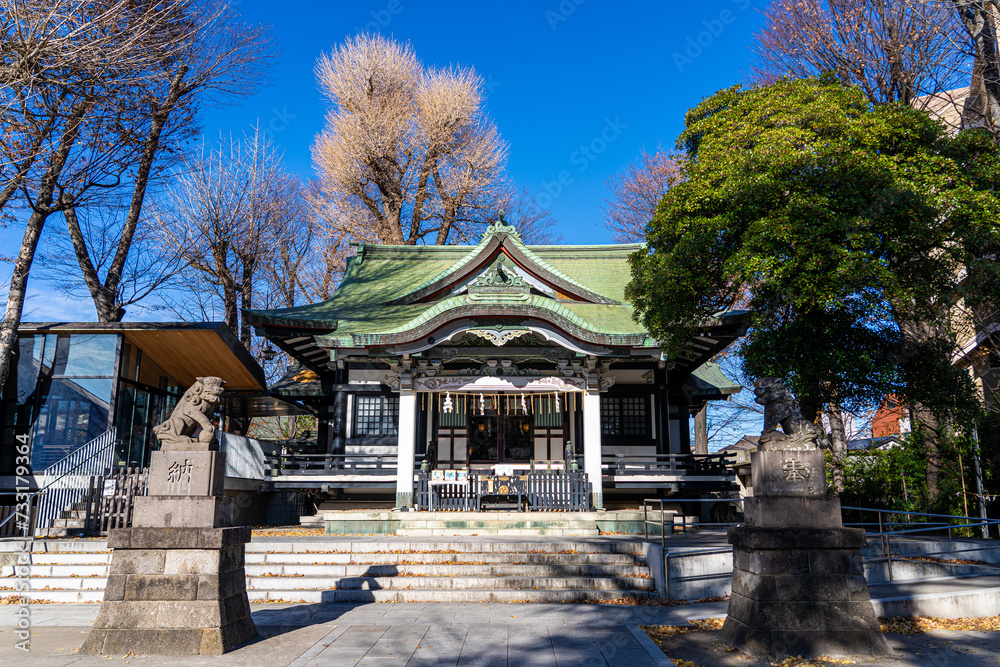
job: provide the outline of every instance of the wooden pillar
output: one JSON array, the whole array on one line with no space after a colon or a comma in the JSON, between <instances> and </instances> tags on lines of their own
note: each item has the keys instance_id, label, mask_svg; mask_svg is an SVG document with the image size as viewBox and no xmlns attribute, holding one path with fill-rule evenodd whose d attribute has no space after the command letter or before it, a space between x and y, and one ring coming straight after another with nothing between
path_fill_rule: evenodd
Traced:
<instances>
[{"instance_id":1,"label":"wooden pillar","mask_svg":"<svg viewBox=\"0 0 1000 667\"><path fill-rule=\"evenodd\" d=\"M707 403L699 411L695 416L695 431L694 454L708 454L707 413Z\"/></svg>"},{"instance_id":2,"label":"wooden pillar","mask_svg":"<svg viewBox=\"0 0 1000 667\"><path fill-rule=\"evenodd\" d=\"M600 393L595 389L588 389L582 396L584 460L584 467L592 487L592 505L596 508L603 508L603 483L601 463L602 450L601 443L600 402Z\"/></svg>"},{"instance_id":3,"label":"wooden pillar","mask_svg":"<svg viewBox=\"0 0 1000 667\"><path fill-rule=\"evenodd\" d=\"M396 499L396 508L410 507L412 503L415 452L416 437L417 394L411 389L400 389L397 458Z\"/></svg>"},{"instance_id":4,"label":"wooden pillar","mask_svg":"<svg viewBox=\"0 0 1000 667\"><path fill-rule=\"evenodd\" d=\"M690 418L690 410L689 405L685 399L678 404L679 431L681 444L680 453L685 454L691 454L691 449L690 426L689 422Z\"/></svg>"}]
</instances>

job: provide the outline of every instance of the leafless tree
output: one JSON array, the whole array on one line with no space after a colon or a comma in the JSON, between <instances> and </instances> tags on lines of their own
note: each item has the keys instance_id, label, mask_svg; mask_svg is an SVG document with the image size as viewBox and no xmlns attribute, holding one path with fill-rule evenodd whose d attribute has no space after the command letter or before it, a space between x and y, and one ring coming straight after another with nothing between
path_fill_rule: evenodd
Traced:
<instances>
[{"instance_id":1,"label":"leafless tree","mask_svg":"<svg viewBox=\"0 0 1000 667\"><path fill-rule=\"evenodd\" d=\"M964 47L968 37L953 7L947 3L922 0L774 0L764 12L764 26L757 35L751 77L755 82L768 83L784 76L803 77L832 73L847 83L860 87L874 104L898 101L909 104L917 97L968 84L972 58Z\"/></svg>"},{"instance_id":2,"label":"leafless tree","mask_svg":"<svg viewBox=\"0 0 1000 667\"><path fill-rule=\"evenodd\" d=\"M25 230L12 275L3 322L0 326L0 384L6 379L13 344L23 308L28 276L46 219L52 214L81 204L114 183L127 166L136 162L138 152L120 129L126 125L157 61L175 58L184 26L177 21L177 9L194 0L157 3L127 3L84 0L4 0L0 10L0 48L4 56L0 79L0 119L3 123L0 138L0 212L7 213L12 202L25 222Z\"/></svg>"},{"instance_id":3,"label":"leafless tree","mask_svg":"<svg viewBox=\"0 0 1000 667\"><path fill-rule=\"evenodd\" d=\"M963 119L967 126L984 126L996 135L1000 128L1000 45L998 45L998 25L1000 25L1000 3L995 0L953 0L958 15L969 37L974 63L969 94L963 109Z\"/></svg>"},{"instance_id":4,"label":"leafless tree","mask_svg":"<svg viewBox=\"0 0 1000 667\"><path fill-rule=\"evenodd\" d=\"M668 190L679 182L682 176L678 156L660 149L651 154L643 150L636 162L627 166L623 172L608 179L604 185L611 193L611 199L605 199L604 225L613 232L614 241L621 243L641 242L645 240L646 226L652 220L660 201Z\"/></svg>"},{"instance_id":5,"label":"leafless tree","mask_svg":"<svg viewBox=\"0 0 1000 667\"><path fill-rule=\"evenodd\" d=\"M323 132L318 136L312 153L325 191L335 200L352 236L390 244L447 243L453 235L462 236L465 227L488 220L498 201L509 195L510 187L503 174L508 148L483 109L482 80L472 68L424 68L410 47L378 35L362 35L348 39L331 53L320 58L316 70L320 85L333 104Z\"/></svg>"},{"instance_id":6,"label":"leafless tree","mask_svg":"<svg viewBox=\"0 0 1000 667\"><path fill-rule=\"evenodd\" d=\"M167 27L158 37L173 42L172 58L155 61L146 77L146 82L120 130L128 144L136 147L136 160L128 164L117 180L131 184L131 195L127 205L120 207L125 216L117 231L115 251L101 267L96 264L79 218L82 214L89 219L92 212L78 206L67 206L64 214L79 268L95 305L100 322L120 321L125 312L122 288L134 278L124 275L155 165L162 155L176 152L179 143L196 132L195 113L199 104L226 101L237 95L249 93L262 78L263 67L271 57L271 41L264 27L244 25L226 4L175 1L176 25ZM131 302L141 294L131 294Z\"/></svg>"},{"instance_id":7,"label":"leafless tree","mask_svg":"<svg viewBox=\"0 0 1000 667\"><path fill-rule=\"evenodd\" d=\"M280 230L289 209L281 199L290 177L284 172L277 150L258 130L240 140L229 139L212 148L202 147L188 159L184 169L166 189L157 224L166 247L180 255L185 263L181 278L189 291L210 297L193 306L208 311L221 312L227 325L234 330L247 348L251 348L251 326L241 315L241 309L255 308L264 292L264 268L273 261L276 230Z\"/></svg>"}]
</instances>

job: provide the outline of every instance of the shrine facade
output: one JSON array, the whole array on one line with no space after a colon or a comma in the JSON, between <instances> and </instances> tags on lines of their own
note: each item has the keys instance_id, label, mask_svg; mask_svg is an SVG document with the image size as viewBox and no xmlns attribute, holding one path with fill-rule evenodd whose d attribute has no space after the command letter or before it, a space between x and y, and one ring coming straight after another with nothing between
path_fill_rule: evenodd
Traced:
<instances>
[{"instance_id":1,"label":"shrine facade","mask_svg":"<svg viewBox=\"0 0 1000 667\"><path fill-rule=\"evenodd\" d=\"M406 246L360 245L333 297L323 302L286 309L245 312L259 333L297 361L283 380L270 388L271 394L308 407L319 417L315 448L291 453L274 478L276 487L394 493L398 508L412 505L416 469L423 468L460 471L558 469L576 462L592 483L592 506L603 507L605 496L651 489L716 488L727 480L696 475L699 465L677 465L692 458L688 419L710 400L722 400L741 389L708 360L743 333L742 313L723 313L706 323L677 358L665 357L657 340L637 324L623 291L630 278L629 255L642 250L642 244L587 246L526 246L514 227L499 221L489 226L477 246ZM652 473L633 479L636 469Z\"/></svg>"}]
</instances>

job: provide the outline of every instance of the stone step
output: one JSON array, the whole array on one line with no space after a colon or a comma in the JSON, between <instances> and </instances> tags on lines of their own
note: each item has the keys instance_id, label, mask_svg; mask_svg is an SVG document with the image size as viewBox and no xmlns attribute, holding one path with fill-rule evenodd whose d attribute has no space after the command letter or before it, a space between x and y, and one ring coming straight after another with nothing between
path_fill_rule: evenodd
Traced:
<instances>
[{"instance_id":1,"label":"stone step","mask_svg":"<svg viewBox=\"0 0 1000 667\"><path fill-rule=\"evenodd\" d=\"M34 601L66 603L98 603L102 602L104 595L104 590L32 590L15 593L15 595ZM0 597L4 597L1 592Z\"/></svg>"},{"instance_id":2,"label":"stone step","mask_svg":"<svg viewBox=\"0 0 1000 667\"><path fill-rule=\"evenodd\" d=\"M85 518L58 518L53 520L52 528L65 528L71 530L83 531L85 524Z\"/></svg>"},{"instance_id":3,"label":"stone step","mask_svg":"<svg viewBox=\"0 0 1000 667\"><path fill-rule=\"evenodd\" d=\"M625 590L652 588L652 579L621 577L471 577L391 576L387 577L369 576L349 577L248 577L247 584L249 590L372 590L411 589L460 590L472 589L481 590Z\"/></svg>"},{"instance_id":4,"label":"stone step","mask_svg":"<svg viewBox=\"0 0 1000 667\"><path fill-rule=\"evenodd\" d=\"M401 528L396 530L395 534L401 536L423 537L442 536L597 536L601 533L595 528L529 528L522 529L512 528L501 529L483 528Z\"/></svg>"},{"instance_id":5,"label":"stone step","mask_svg":"<svg viewBox=\"0 0 1000 667\"><path fill-rule=\"evenodd\" d=\"M28 584L32 590L40 591L47 590L96 590L103 591L107 583L107 571L100 576L80 576L76 577L64 576L32 576L28 578ZM16 579L0 579L0 596L3 591L16 590Z\"/></svg>"},{"instance_id":6,"label":"stone step","mask_svg":"<svg viewBox=\"0 0 1000 667\"><path fill-rule=\"evenodd\" d=\"M651 592L639 590L494 590L487 589L445 590L428 589L374 590L336 590L314 591L289 589L291 590L247 591L250 602L301 602L306 603L329 602L361 603L370 602L456 602L509 603L519 602L542 603L565 603L610 600L628 597L641 598L655 596Z\"/></svg>"},{"instance_id":7,"label":"stone step","mask_svg":"<svg viewBox=\"0 0 1000 667\"><path fill-rule=\"evenodd\" d=\"M642 549L640 541L609 540L605 541L504 540L447 542L425 541L365 541L361 542L325 541L300 541L291 543L283 541L257 540L246 545L246 554L276 552L287 553L504 553L630 554L641 555Z\"/></svg>"},{"instance_id":8,"label":"stone step","mask_svg":"<svg viewBox=\"0 0 1000 667\"><path fill-rule=\"evenodd\" d=\"M516 564L464 565L423 564L419 565L360 565L356 564L338 565L247 565L245 569L247 576L266 577L308 577L312 576L343 577L372 576L376 577L397 576L454 577L459 576L500 577L504 576L615 577L644 576L649 568L638 566L618 566L578 565L566 563L551 565L520 565Z\"/></svg>"},{"instance_id":9,"label":"stone step","mask_svg":"<svg viewBox=\"0 0 1000 667\"><path fill-rule=\"evenodd\" d=\"M105 564L81 565L50 565L32 564L27 574L29 578L50 577L78 577L107 576L109 565ZM0 576L7 577L14 576L14 566L3 566L0 570Z\"/></svg>"},{"instance_id":10,"label":"stone step","mask_svg":"<svg viewBox=\"0 0 1000 667\"><path fill-rule=\"evenodd\" d=\"M491 564L513 563L539 565L564 563L569 558L574 564L603 565L634 565L642 554L579 553L571 554L549 553L519 553L515 552L503 553L436 553L432 552L416 553L316 553L246 553L246 564L289 564L317 565L364 564L396 564L402 562L416 562L432 564L444 564L473 562Z\"/></svg>"},{"instance_id":11,"label":"stone step","mask_svg":"<svg viewBox=\"0 0 1000 667\"><path fill-rule=\"evenodd\" d=\"M55 564L66 565L79 565L106 564L110 562L111 556L111 552L68 553L31 553L31 563L35 565Z\"/></svg>"}]
</instances>

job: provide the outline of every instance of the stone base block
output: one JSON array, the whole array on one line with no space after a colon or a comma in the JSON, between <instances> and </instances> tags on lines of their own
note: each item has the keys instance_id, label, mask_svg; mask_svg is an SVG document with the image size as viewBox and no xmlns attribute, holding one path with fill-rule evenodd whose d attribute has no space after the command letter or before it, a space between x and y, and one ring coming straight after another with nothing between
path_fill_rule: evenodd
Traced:
<instances>
[{"instance_id":1,"label":"stone base block","mask_svg":"<svg viewBox=\"0 0 1000 667\"><path fill-rule=\"evenodd\" d=\"M840 501L838 496L756 496L746 498L744 508L747 526L763 528L790 529L817 529L842 528Z\"/></svg>"},{"instance_id":2,"label":"stone base block","mask_svg":"<svg viewBox=\"0 0 1000 667\"><path fill-rule=\"evenodd\" d=\"M80 653L89 654L113 654L134 653L188 655L220 655L255 637L257 633L251 618L246 586L244 544L250 540L250 529L246 527L200 528L161 528L139 527L112 531L108 541L113 550L104 598L93 629Z\"/></svg>"},{"instance_id":3,"label":"stone base block","mask_svg":"<svg viewBox=\"0 0 1000 667\"><path fill-rule=\"evenodd\" d=\"M246 544L251 540L251 529L246 525L236 527L208 528L168 528L136 527L111 530L108 540L108 547L114 550L125 549L215 549Z\"/></svg>"},{"instance_id":4,"label":"stone base block","mask_svg":"<svg viewBox=\"0 0 1000 667\"><path fill-rule=\"evenodd\" d=\"M231 526L234 510L232 497L224 496L151 496L135 498L133 525L137 527L172 527L183 528L222 527Z\"/></svg>"},{"instance_id":5,"label":"stone base block","mask_svg":"<svg viewBox=\"0 0 1000 667\"><path fill-rule=\"evenodd\" d=\"M139 651L152 655L221 655L255 638L258 632L250 617L219 628L160 629L150 628L112 629L94 628L79 652L85 655L122 655Z\"/></svg>"},{"instance_id":6,"label":"stone base block","mask_svg":"<svg viewBox=\"0 0 1000 667\"><path fill-rule=\"evenodd\" d=\"M149 496L208 496L223 495L225 470L225 453L214 451L160 451L152 452L149 476Z\"/></svg>"},{"instance_id":7,"label":"stone base block","mask_svg":"<svg viewBox=\"0 0 1000 667\"><path fill-rule=\"evenodd\" d=\"M827 489L824 453L819 449L799 450L777 450L755 451L751 455L751 470L755 496L827 496Z\"/></svg>"},{"instance_id":8,"label":"stone base block","mask_svg":"<svg viewBox=\"0 0 1000 667\"><path fill-rule=\"evenodd\" d=\"M728 615L721 634L722 641L755 658L770 656L781 657L857 656L884 657L893 654L879 628L864 575L861 549L865 543L865 533L858 529L832 528L791 529L738 527L730 530L729 539L734 548L734 572Z\"/></svg>"}]
</instances>

